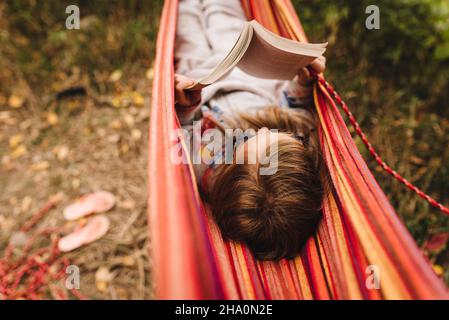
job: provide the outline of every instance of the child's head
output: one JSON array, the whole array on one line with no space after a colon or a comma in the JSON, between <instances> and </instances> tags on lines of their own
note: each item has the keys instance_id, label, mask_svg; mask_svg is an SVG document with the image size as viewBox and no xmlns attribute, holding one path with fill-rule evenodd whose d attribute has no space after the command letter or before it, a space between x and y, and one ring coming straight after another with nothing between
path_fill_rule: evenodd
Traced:
<instances>
[{"instance_id":1,"label":"child's head","mask_svg":"<svg viewBox=\"0 0 449 320\"><path fill-rule=\"evenodd\" d=\"M304 124L305 119L293 111L279 108L269 108L255 115L240 115L237 125L244 130L248 128L260 129L266 127L280 130L277 136L276 171L272 175L260 175L260 164L225 164L218 167L213 175L209 195L213 214L225 238L246 243L258 259L279 259L296 255L311 235L315 232L321 217L321 207L323 192L321 161L315 135ZM248 140L240 149L251 150L252 141ZM300 130L301 138L296 135ZM237 150L237 154L244 151ZM261 137L267 133L262 132Z\"/></svg>"}]
</instances>

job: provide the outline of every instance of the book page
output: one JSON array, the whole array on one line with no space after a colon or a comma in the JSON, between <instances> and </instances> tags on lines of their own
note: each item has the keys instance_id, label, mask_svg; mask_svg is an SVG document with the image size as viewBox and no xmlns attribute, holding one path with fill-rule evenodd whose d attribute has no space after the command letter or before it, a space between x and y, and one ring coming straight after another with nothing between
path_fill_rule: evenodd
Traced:
<instances>
[{"instance_id":1,"label":"book page","mask_svg":"<svg viewBox=\"0 0 449 320\"><path fill-rule=\"evenodd\" d=\"M246 23L245 26L236 42L233 47L230 51L225 57L214 69L210 74L197 81L189 88L190 90L195 89L201 88L211 84L217 81L227 75L238 63L242 58L251 42L251 39L254 31L252 26L248 23Z\"/></svg>"},{"instance_id":2,"label":"book page","mask_svg":"<svg viewBox=\"0 0 449 320\"><path fill-rule=\"evenodd\" d=\"M188 90L198 89L209 85L217 81L227 75L236 66L250 75L261 78L283 80L292 80L300 68L307 66L315 59L324 53L327 43L319 44L302 43L295 41L283 38L263 28L260 24L254 21L247 22L238 39L231 50L209 75L195 82Z\"/></svg>"},{"instance_id":3,"label":"book page","mask_svg":"<svg viewBox=\"0 0 449 320\"><path fill-rule=\"evenodd\" d=\"M255 21L250 22L255 31L250 44L244 55L237 65L240 69L249 74L256 77L262 78L284 80L291 80L297 73L299 69L308 65L314 60L325 52L327 43L317 44L302 43L295 41L283 38L265 29Z\"/></svg>"}]
</instances>

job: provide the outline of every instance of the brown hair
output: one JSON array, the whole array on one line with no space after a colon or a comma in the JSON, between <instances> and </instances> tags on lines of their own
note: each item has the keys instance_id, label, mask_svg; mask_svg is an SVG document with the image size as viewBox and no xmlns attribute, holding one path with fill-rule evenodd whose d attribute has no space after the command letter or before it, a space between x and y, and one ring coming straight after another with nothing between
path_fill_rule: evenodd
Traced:
<instances>
[{"instance_id":1,"label":"brown hair","mask_svg":"<svg viewBox=\"0 0 449 320\"><path fill-rule=\"evenodd\" d=\"M273 260L293 257L299 252L307 240L316 230L321 217L321 206L323 195L323 174L322 163L315 132L305 125L308 120L296 111L275 107L271 107L262 110L255 114L239 114L235 119L225 119L232 127L244 130L251 128L258 129L265 127L278 130L287 134L280 135L277 147L277 171L272 175L259 175L260 164L222 164L217 167L210 182L208 195L212 208L212 213L226 239L245 242L257 258ZM295 138L298 133L302 135L302 139Z\"/></svg>"}]
</instances>

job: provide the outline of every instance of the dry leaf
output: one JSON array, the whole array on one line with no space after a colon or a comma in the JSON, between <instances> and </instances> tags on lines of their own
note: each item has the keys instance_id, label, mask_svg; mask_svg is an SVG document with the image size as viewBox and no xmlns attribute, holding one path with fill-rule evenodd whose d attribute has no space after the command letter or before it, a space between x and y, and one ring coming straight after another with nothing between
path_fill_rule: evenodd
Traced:
<instances>
[{"instance_id":1,"label":"dry leaf","mask_svg":"<svg viewBox=\"0 0 449 320\"><path fill-rule=\"evenodd\" d=\"M449 239L449 232L443 232L433 235L426 241L424 245L424 249L434 253L438 253L440 252L445 248L447 243Z\"/></svg>"},{"instance_id":2,"label":"dry leaf","mask_svg":"<svg viewBox=\"0 0 449 320\"><path fill-rule=\"evenodd\" d=\"M431 267L433 267L433 269L437 276L441 277L442 275L443 277L444 271L444 270L442 266L435 264Z\"/></svg>"},{"instance_id":3,"label":"dry leaf","mask_svg":"<svg viewBox=\"0 0 449 320\"><path fill-rule=\"evenodd\" d=\"M54 151L56 155L58 160L61 161L65 160L67 157L69 153L69 148L66 146L57 146Z\"/></svg>"},{"instance_id":4,"label":"dry leaf","mask_svg":"<svg viewBox=\"0 0 449 320\"><path fill-rule=\"evenodd\" d=\"M424 160L420 158L415 156L411 156L409 159L412 164L418 165L422 165L426 162Z\"/></svg>"},{"instance_id":5,"label":"dry leaf","mask_svg":"<svg viewBox=\"0 0 449 320\"><path fill-rule=\"evenodd\" d=\"M112 98L111 103L115 108L120 108L121 106L121 101L120 97L115 96L117 97Z\"/></svg>"},{"instance_id":6,"label":"dry leaf","mask_svg":"<svg viewBox=\"0 0 449 320\"><path fill-rule=\"evenodd\" d=\"M132 256L125 256L121 258L121 264L127 267L131 267L135 265L135 258Z\"/></svg>"},{"instance_id":7,"label":"dry leaf","mask_svg":"<svg viewBox=\"0 0 449 320\"><path fill-rule=\"evenodd\" d=\"M31 197L27 196L22 200L21 208L22 212L28 212L31 207L32 201Z\"/></svg>"},{"instance_id":8,"label":"dry leaf","mask_svg":"<svg viewBox=\"0 0 449 320\"><path fill-rule=\"evenodd\" d=\"M24 138L22 134L18 134L13 136L9 138L9 144L11 148L16 148L18 145L24 141Z\"/></svg>"},{"instance_id":9,"label":"dry leaf","mask_svg":"<svg viewBox=\"0 0 449 320\"><path fill-rule=\"evenodd\" d=\"M84 127L83 132L85 135L89 135L92 134L92 129L89 127Z\"/></svg>"},{"instance_id":10,"label":"dry leaf","mask_svg":"<svg viewBox=\"0 0 449 320\"><path fill-rule=\"evenodd\" d=\"M114 279L114 275L112 272L111 273L107 267L99 267L96 272L95 275L95 280L96 286L98 291L103 292L107 290L109 283Z\"/></svg>"},{"instance_id":11,"label":"dry leaf","mask_svg":"<svg viewBox=\"0 0 449 320\"><path fill-rule=\"evenodd\" d=\"M125 114L123 117L123 118L125 122L129 127L133 127L135 123L134 117L133 116L129 114Z\"/></svg>"},{"instance_id":12,"label":"dry leaf","mask_svg":"<svg viewBox=\"0 0 449 320\"><path fill-rule=\"evenodd\" d=\"M120 152L121 150L122 154L126 154L128 153L130 148L129 144L125 143L123 143L120 147Z\"/></svg>"},{"instance_id":13,"label":"dry leaf","mask_svg":"<svg viewBox=\"0 0 449 320\"><path fill-rule=\"evenodd\" d=\"M131 136L134 141L136 141L140 140L142 136L142 132L138 129L133 129L131 132Z\"/></svg>"},{"instance_id":14,"label":"dry leaf","mask_svg":"<svg viewBox=\"0 0 449 320\"><path fill-rule=\"evenodd\" d=\"M9 197L9 201L10 205L14 206L15 205L19 202L18 201L17 197L13 196L10 198Z\"/></svg>"},{"instance_id":15,"label":"dry leaf","mask_svg":"<svg viewBox=\"0 0 449 320\"><path fill-rule=\"evenodd\" d=\"M53 112L49 112L47 115L46 119L47 119L48 124L52 125L53 126L57 124L59 120L59 119L57 114Z\"/></svg>"},{"instance_id":16,"label":"dry leaf","mask_svg":"<svg viewBox=\"0 0 449 320\"><path fill-rule=\"evenodd\" d=\"M110 127L113 129L121 129L123 126L121 122L122 121L115 119L117 120L113 120L110 124Z\"/></svg>"},{"instance_id":17,"label":"dry leaf","mask_svg":"<svg viewBox=\"0 0 449 320\"><path fill-rule=\"evenodd\" d=\"M77 189L79 188L81 183L80 179L76 178L74 178L71 183L72 184L72 188L76 190Z\"/></svg>"},{"instance_id":18,"label":"dry leaf","mask_svg":"<svg viewBox=\"0 0 449 320\"><path fill-rule=\"evenodd\" d=\"M11 158L15 159L20 157L26 154L27 152L27 148L22 144L15 148L14 151L10 154Z\"/></svg>"},{"instance_id":19,"label":"dry leaf","mask_svg":"<svg viewBox=\"0 0 449 320\"><path fill-rule=\"evenodd\" d=\"M12 108L21 108L23 105L25 101L26 100L22 97L18 95L14 94L13 94L9 97L8 101L8 105Z\"/></svg>"},{"instance_id":20,"label":"dry leaf","mask_svg":"<svg viewBox=\"0 0 449 320\"><path fill-rule=\"evenodd\" d=\"M7 218L2 215L0 215L0 228L2 231L3 232L7 231L13 227L16 223L15 219L11 218Z\"/></svg>"},{"instance_id":21,"label":"dry leaf","mask_svg":"<svg viewBox=\"0 0 449 320\"><path fill-rule=\"evenodd\" d=\"M112 135L107 138L108 142L113 143L118 143L116 142L120 141L120 135L118 134L114 134Z\"/></svg>"},{"instance_id":22,"label":"dry leaf","mask_svg":"<svg viewBox=\"0 0 449 320\"><path fill-rule=\"evenodd\" d=\"M116 70L114 71L110 74L109 81L112 82L117 82L122 76L122 71L120 70Z\"/></svg>"},{"instance_id":23,"label":"dry leaf","mask_svg":"<svg viewBox=\"0 0 449 320\"><path fill-rule=\"evenodd\" d=\"M147 70L146 75L147 79L152 80L153 80L154 76L154 70L155 69L151 68Z\"/></svg>"},{"instance_id":24,"label":"dry leaf","mask_svg":"<svg viewBox=\"0 0 449 320\"><path fill-rule=\"evenodd\" d=\"M119 206L124 209L130 210L134 209L136 205L134 200L133 202L132 198L127 200L123 200L125 201L120 202Z\"/></svg>"},{"instance_id":25,"label":"dry leaf","mask_svg":"<svg viewBox=\"0 0 449 320\"><path fill-rule=\"evenodd\" d=\"M137 92L133 92L132 95L132 100L134 104L140 107L141 106L143 106L144 102L144 98L141 94Z\"/></svg>"},{"instance_id":26,"label":"dry leaf","mask_svg":"<svg viewBox=\"0 0 449 320\"><path fill-rule=\"evenodd\" d=\"M42 171L48 169L50 167L50 163L47 161L42 161L35 163L30 166L30 170L33 171Z\"/></svg>"},{"instance_id":27,"label":"dry leaf","mask_svg":"<svg viewBox=\"0 0 449 320\"><path fill-rule=\"evenodd\" d=\"M97 135L102 138L105 137L106 133L106 130L103 128L98 128L96 131Z\"/></svg>"}]
</instances>

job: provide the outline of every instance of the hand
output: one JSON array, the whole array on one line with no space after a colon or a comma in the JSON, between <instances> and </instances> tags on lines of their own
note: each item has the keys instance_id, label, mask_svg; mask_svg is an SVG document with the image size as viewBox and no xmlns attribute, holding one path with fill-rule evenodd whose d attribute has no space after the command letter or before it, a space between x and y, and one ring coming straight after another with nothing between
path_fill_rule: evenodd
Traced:
<instances>
[{"instance_id":1,"label":"hand","mask_svg":"<svg viewBox=\"0 0 449 320\"><path fill-rule=\"evenodd\" d=\"M195 106L199 104L201 100L201 89L193 90L184 90L194 84L194 80L188 78L182 75L175 74L175 102L176 106L188 108L187 107Z\"/></svg>"},{"instance_id":2,"label":"hand","mask_svg":"<svg viewBox=\"0 0 449 320\"><path fill-rule=\"evenodd\" d=\"M305 86L309 85L313 79L313 76L307 67L303 67L305 68L301 68L298 72L297 80L300 85ZM323 73L326 67L326 59L323 55L313 61L310 65L310 69L311 68L318 74Z\"/></svg>"}]
</instances>

